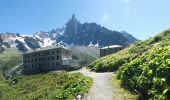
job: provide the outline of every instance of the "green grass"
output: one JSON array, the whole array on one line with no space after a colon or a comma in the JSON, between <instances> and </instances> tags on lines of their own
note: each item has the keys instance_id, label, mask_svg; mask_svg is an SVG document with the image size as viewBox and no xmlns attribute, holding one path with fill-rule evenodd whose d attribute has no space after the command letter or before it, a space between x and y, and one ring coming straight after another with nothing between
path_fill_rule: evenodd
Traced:
<instances>
[{"instance_id":1,"label":"green grass","mask_svg":"<svg viewBox=\"0 0 170 100\"><path fill-rule=\"evenodd\" d=\"M7 56L7 58L14 55L19 54L20 54L22 53L17 50L18 49L12 48L5 48L5 50L1 55L0 53L0 58L4 58L4 60Z\"/></svg>"},{"instance_id":2,"label":"green grass","mask_svg":"<svg viewBox=\"0 0 170 100\"><path fill-rule=\"evenodd\" d=\"M169 100L170 98L170 69L170 40L170 29L168 29L159 34L154 37L150 38L147 40L138 42L133 44L127 48L117 53L104 57L101 58L95 61L89 65L90 66L88 67L97 72L111 71L115 71L119 70L118 76L119 80L120 78L121 86L127 90L140 94L139 99L143 99L162 100Z\"/></svg>"},{"instance_id":3,"label":"green grass","mask_svg":"<svg viewBox=\"0 0 170 100\"><path fill-rule=\"evenodd\" d=\"M140 41L133 44L117 53L103 57L100 58L92 62L88 67L92 70L98 72L102 72L115 71L119 69L122 65L131 61L140 56L147 51L153 47L156 43L160 43L162 45L170 45L170 29L165 31L164 31L156 36L145 41Z\"/></svg>"},{"instance_id":4,"label":"green grass","mask_svg":"<svg viewBox=\"0 0 170 100\"><path fill-rule=\"evenodd\" d=\"M121 85L125 87L127 89L131 91L135 91L141 94L141 97L146 97L141 99L167 100L170 99L170 57L170 45L168 46L163 46L155 45L154 47L141 56L135 59L129 63L123 65L119 70L118 76L121 81Z\"/></svg>"},{"instance_id":5,"label":"green grass","mask_svg":"<svg viewBox=\"0 0 170 100\"><path fill-rule=\"evenodd\" d=\"M112 97L113 95L113 100L136 100L138 97L138 95L130 92L127 90L126 90L120 86L120 80L117 79L117 74L113 74L112 79L110 81L111 85L113 88L113 93Z\"/></svg>"},{"instance_id":6,"label":"green grass","mask_svg":"<svg viewBox=\"0 0 170 100\"><path fill-rule=\"evenodd\" d=\"M89 89L92 84L92 79L88 77L83 76L81 73L71 73L61 72L55 73L50 72L52 73L34 75L26 76L20 76L14 79L12 79L17 81L17 83L13 85L12 82L12 80L6 81L0 82L0 96L1 100L48 100L73 100L75 96L80 95L78 94L83 94L87 93Z\"/></svg>"},{"instance_id":7,"label":"green grass","mask_svg":"<svg viewBox=\"0 0 170 100\"><path fill-rule=\"evenodd\" d=\"M0 80L4 80L3 79L2 73L4 72L7 72L11 70L12 68L13 67L21 63L22 63L22 57L21 53L14 48L7 48L4 50L6 51L1 54L0 55Z\"/></svg>"}]
</instances>

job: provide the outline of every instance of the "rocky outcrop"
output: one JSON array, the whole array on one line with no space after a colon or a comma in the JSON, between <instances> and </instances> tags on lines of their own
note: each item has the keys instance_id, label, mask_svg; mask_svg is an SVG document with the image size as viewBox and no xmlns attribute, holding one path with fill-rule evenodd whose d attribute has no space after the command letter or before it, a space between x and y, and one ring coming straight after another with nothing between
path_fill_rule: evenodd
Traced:
<instances>
[{"instance_id":1,"label":"rocky outcrop","mask_svg":"<svg viewBox=\"0 0 170 100\"><path fill-rule=\"evenodd\" d=\"M29 47L32 49L36 49L41 47L38 42L39 41L37 41L32 37L25 37L24 42L25 40L25 42L28 46Z\"/></svg>"}]
</instances>

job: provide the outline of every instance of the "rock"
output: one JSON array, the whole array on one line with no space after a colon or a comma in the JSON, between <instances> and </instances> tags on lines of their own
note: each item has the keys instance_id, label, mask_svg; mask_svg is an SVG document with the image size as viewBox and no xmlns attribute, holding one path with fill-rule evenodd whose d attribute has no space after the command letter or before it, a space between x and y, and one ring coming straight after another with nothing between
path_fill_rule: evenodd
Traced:
<instances>
[{"instance_id":1,"label":"rock","mask_svg":"<svg viewBox=\"0 0 170 100\"><path fill-rule=\"evenodd\" d=\"M14 85L18 82L17 81L15 78L12 82L12 85Z\"/></svg>"},{"instance_id":2,"label":"rock","mask_svg":"<svg viewBox=\"0 0 170 100\"><path fill-rule=\"evenodd\" d=\"M77 95L75 99L76 100L83 100L83 95Z\"/></svg>"}]
</instances>

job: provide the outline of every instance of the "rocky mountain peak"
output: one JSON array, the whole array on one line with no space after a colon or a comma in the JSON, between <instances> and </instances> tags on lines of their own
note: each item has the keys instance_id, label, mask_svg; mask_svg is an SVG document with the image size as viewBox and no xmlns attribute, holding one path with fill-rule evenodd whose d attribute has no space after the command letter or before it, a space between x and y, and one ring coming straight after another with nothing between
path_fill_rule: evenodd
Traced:
<instances>
[{"instance_id":1,"label":"rocky mountain peak","mask_svg":"<svg viewBox=\"0 0 170 100\"><path fill-rule=\"evenodd\" d=\"M49 35L47 32L45 32L40 31L33 34L33 36L37 38L41 38L44 39L50 36Z\"/></svg>"},{"instance_id":2,"label":"rocky mountain peak","mask_svg":"<svg viewBox=\"0 0 170 100\"><path fill-rule=\"evenodd\" d=\"M17 34L6 32L8 33L2 33L0 36L1 40L0 41L1 42L0 46L5 43L11 45L7 47L15 47L19 49L21 51L36 49L42 47L43 47L62 44L68 46L68 47L71 45L88 47L89 46L94 45L98 47L103 47L109 45L122 45L126 46L136 41L136 38L126 32L122 32L114 31L110 30L95 23L80 23L77 19L75 15L74 13L72 16L64 26L60 28L55 28L48 32L44 32L42 31L34 33L33 36L25 36L21 34L17 33ZM3 48L2 46L1 50Z\"/></svg>"},{"instance_id":3,"label":"rocky mountain peak","mask_svg":"<svg viewBox=\"0 0 170 100\"><path fill-rule=\"evenodd\" d=\"M73 20L77 20L76 16L74 15L76 14L73 14L71 19Z\"/></svg>"}]
</instances>

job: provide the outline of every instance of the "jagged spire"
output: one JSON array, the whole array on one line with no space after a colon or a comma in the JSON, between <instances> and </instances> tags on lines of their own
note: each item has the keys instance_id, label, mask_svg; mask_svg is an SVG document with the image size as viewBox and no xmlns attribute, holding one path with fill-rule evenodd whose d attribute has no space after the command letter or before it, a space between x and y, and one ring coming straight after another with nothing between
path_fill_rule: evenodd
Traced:
<instances>
[{"instance_id":1,"label":"jagged spire","mask_svg":"<svg viewBox=\"0 0 170 100\"><path fill-rule=\"evenodd\" d=\"M72 19L76 19L76 17L74 13L73 12Z\"/></svg>"},{"instance_id":2,"label":"jagged spire","mask_svg":"<svg viewBox=\"0 0 170 100\"><path fill-rule=\"evenodd\" d=\"M77 19L74 13L73 14L71 18L71 21L77 21Z\"/></svg>"},{"instance_id":3,"label":"jagged spire","mask_svg":"<svg viewBox=\"0 0 170 100\"><path fill-rule=\"evenodd\" d=\"M79 23L80 23L77 19L74 13L73 13L71 18L70 18L66 24L68 26L69 25L73 25L71 24L75 25Z\"/></svg>"}]
</instances>

